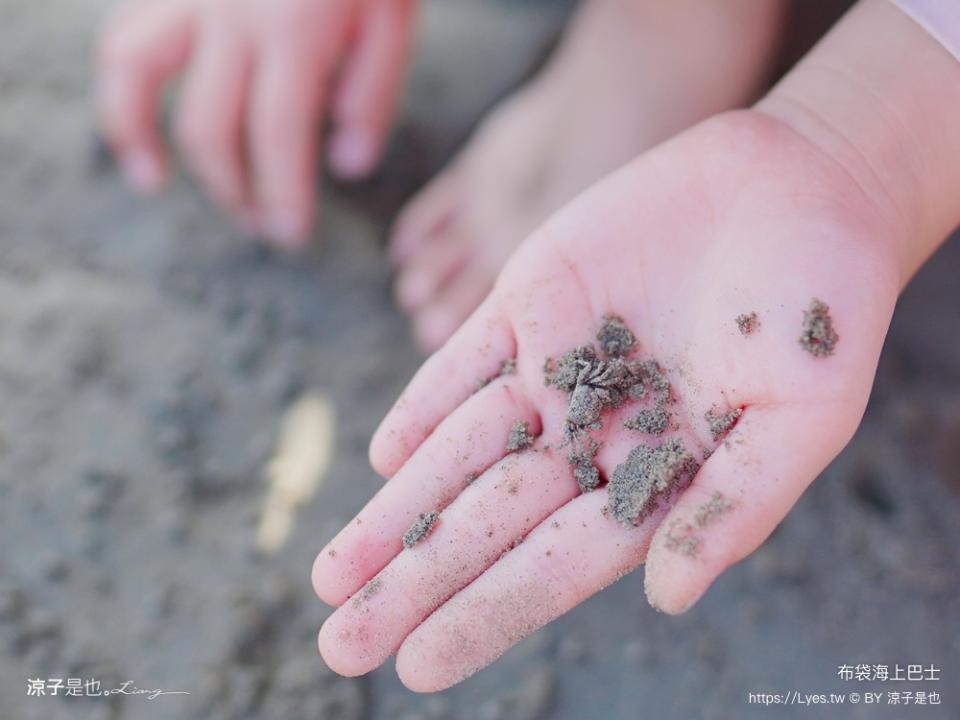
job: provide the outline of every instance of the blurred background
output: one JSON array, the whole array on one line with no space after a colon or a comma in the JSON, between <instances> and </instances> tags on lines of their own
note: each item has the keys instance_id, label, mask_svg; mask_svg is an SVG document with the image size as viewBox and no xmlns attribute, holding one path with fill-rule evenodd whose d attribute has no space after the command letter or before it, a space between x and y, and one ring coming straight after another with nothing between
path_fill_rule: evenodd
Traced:
<instances>
[{"instance_id":1,"label":"blurred background","mask_svg":"<svg viewBox=\"0 0 960 720\"><path fill-rule=\"evenodd\" d=\"M140 201L127 190L96 141L90 101L89 49L106 0L1 0L0 13L0 715L3 720L301 719L486 720L778 717L960 717L960 285L960 243L951 240L913 282L898 309L865 422L852 444L816 483L762 550L723 577L698 606L680 619L657 614L645 604L641 570L599 594L458 687L431 697L405 691L389 665L365 678L341 679L324 667L315 647L315 634L328 611L312 594L308 573L315 553L380 485L365 459L372 430L420 361L390 300L390 276L382 252L383 230L400 203L441 164L485 109L531 70L561 26L570 3L429 0L422 17L417 60L393 149L381 174L359 186L325 189L323 241L307 259L284 258L234 233L184 177L159 202ZM901 690L940 691L942 705L922 707L766 708L746 703L748 692ZM191 693L187 696L86 698L27 697L28 679L72 677ZM938 665L942 681L888 686L838 679L838 665Z\"/></svg>"}]
</instances>

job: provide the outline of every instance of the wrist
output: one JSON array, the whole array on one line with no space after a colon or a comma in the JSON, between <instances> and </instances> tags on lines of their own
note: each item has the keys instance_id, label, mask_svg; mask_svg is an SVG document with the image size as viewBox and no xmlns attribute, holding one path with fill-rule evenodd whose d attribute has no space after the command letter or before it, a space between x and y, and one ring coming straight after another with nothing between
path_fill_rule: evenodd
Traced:
<instances>
[{"instance_id":1,"label":"wrist","mask_svg":"<svg viewBox=\"0 0 960 720\"><path fill-rule=\"evenodd\" d=\"M756 109L782 122L841 167L882 222L890 229L900 266L901 284L905 282L960 221L960 123L960 64L928 33L888 0L862 0L808 56L757 105Z\"/></svg>"}]
</instances>

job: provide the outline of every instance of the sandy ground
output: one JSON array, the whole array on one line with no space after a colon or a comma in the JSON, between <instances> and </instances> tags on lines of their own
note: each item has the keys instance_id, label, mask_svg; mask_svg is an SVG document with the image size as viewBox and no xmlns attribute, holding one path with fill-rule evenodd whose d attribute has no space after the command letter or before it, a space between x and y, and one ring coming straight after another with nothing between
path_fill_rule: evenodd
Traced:
<instances>
[{"instance_id":1,"label":"sandy ground","mask_svg":"<svg viewBox=\"0 0 960 720\"><path fill-rule=\"evenodd\" d=\"M430 2L403 128L388 166L378 179L352 191L330 190L321 249L304 261L285 260L236 235L183 179L159 203L136 200L93 152L87 59L89 41L104 3L75 0L5 0L0 6L0 625L0 719L43 720L463 718L482 720L551 718L908 717L960 717L960 521L960 242L949 243L915 281L899 307L866 420L854 442L808 492L773 538L749 560L726 575L699 606L682 618L659 616L644 603L641 573L630 576L523 643L491 668L451 691L427 698L404 691L389 666L364 679L342 679L325 669L315 650L315 633L327 611L313 596L307 577L314 553L380 484L365 462L368 436L419 361L389 300L389 274L380 249L385 220L405 194L425 178L488 102L523 73L559 20L557 8L535 3ZM254 552L256 526L266 494L264 469L288 405L307 390L322 394L336 410L333 464L320 490L301 510L286 544L269 559ZM943 705L896 712L862 704L821 710L748 706L747 692L940 691ZM26 698L27 678L82 677L192 693L184 697L90 699ZM837 680L838 664L932 664L943 667L942 682L886 685Z\"/></svg>"}]
</instances>

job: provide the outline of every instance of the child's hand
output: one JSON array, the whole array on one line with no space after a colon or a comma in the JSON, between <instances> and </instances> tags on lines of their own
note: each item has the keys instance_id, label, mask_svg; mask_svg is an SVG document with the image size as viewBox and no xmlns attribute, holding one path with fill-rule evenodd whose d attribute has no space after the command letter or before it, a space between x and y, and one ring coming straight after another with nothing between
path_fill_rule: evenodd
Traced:
<instances>
[{"instance_id":1,"label":"child's hand","mask_svg":"<svg viewBox=\"0 0 960 720\"><path fill-rule=\"evenodd\" d=\"M329 114L334 127L328 148L331 168L343 177L359 177L372 169L380 154L404 70L416 0L138 0L119 9L105 26L99 45L98 101L106 135L131 182L144 192L157 191L167 177L167 157L156 127L159 99L164 83L190 63L175 123L176 136L187 161L213 198L248 229L262 232L285 246L300 246L313 221L318 136L322 119Z\"/></svg>"},{"instance_id":2,"label":"child's hand","mask_svg":"<svg viewBox=\"0 0 960 720\"><path fill-rule=\"evenodd\" d=\"M805 488L850 439L861 419L901 280L891 207L876 207L839 165L782 123L755 110L716 118L654 151L598 185L549 221L509 262L490 297L442 350L428 360L377 432L370 451L373 466L390 481L317 558L314 584L322 599L339 607L320 631L320 650L332 669L350 676L370 671L398 651L397 670L406 685L421 692L446 688L486 665L517 641L647 561L646 590L653 605L672 614L688 609L722 571L753 551L783 518ZM609 484L581 495L562 445L570 416L567 393L544 384L544 363L594 339L606 314L619 315L638 341L628 360L657 360L673 388L669 393L648 377L645 397L600 412L602 427L588 432L601 446L593 461L608 484L633 447L673 442L673 455L650 456L648 466L678 492L635 525ZM661 436L626 428L624 422L656 407L669 413L669 426ZM441 511L433 532L407 550L400 541L419 513ZM529 449L507 455L508 434L518 420L538 437ZM502 362L515 357L517 371L497 377ZM609 390L609 381L586 376L578 381ZM683 488L694 463L703 463L689 487ZM590 421L589 402L577 416ZM815 297L830 306L811 308ZM478 380L496 378L478 390Z\"/></svg>"}]
</instances>

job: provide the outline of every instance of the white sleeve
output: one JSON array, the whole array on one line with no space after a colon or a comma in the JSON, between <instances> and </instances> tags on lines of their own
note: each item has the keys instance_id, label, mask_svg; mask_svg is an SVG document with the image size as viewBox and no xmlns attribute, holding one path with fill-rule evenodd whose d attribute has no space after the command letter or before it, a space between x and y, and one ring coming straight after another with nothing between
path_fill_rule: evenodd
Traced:
<instances>
[{"instance_id":1,"label":"white sleeve","mask_svg":"<svg viewBox=\"0 0 960 720\"><path fill-rule=\"evenodd\" d=\"M895 4L938 40L954 57L960 60L960 0L891 0Z\"/></svg>"}]
</instances>

